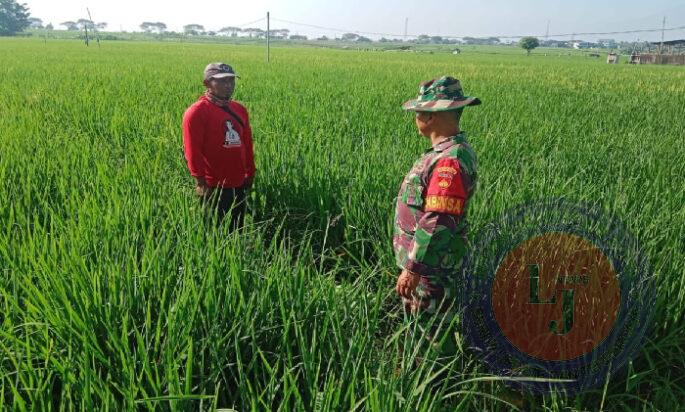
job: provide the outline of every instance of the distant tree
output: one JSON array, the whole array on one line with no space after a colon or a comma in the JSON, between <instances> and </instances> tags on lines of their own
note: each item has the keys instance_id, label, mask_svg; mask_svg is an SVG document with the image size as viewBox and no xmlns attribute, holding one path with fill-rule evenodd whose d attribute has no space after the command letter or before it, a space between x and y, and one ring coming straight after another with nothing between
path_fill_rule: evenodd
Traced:
<instances>
[{"instance_id":1,"label":"distant tree","mask_svg":"<svg viewBox=\"0 0 685 412\"><path fill-rule=\"evenodd\" d=\"M208 31L207 33L206 31L206 35L211 36L216 36L216 32L214 31Z\"/></svg>"},{"instance_id":2,"label":"distant tree","mask_svg":"<svg viewBox=\"0 0 685 412\"><path fill-rule=\"evenodd\" d=\"M328 41L329 39L326 35L322 36L316 39L318 41Z\"/></svg>"},{"instance_id":3,"label":"distant tree","mask_svg":"<svg viewBox=\"0 0 685 412\"><path fill-rule=\"evenodd\" d=\"M147 33L149 33L151 32L153 28L155 23L149 22L144 22L139 25L140 29Z\"/></svg>"},{"instance_id":4,"label":"distant tree","mask_svg":"<svg viewBox=\"0 0 685 412\"><path fill-rule=\"evenodd\" d=\"M227 27L221 28L218 33L224 33L231 36L232 37L236 37L238 32L242 32L242 29L238 27L229 26Z\"/></svg>"},{"instance_id":5,"label":"distant tree","mask_svg":"<svg viewBox=\"0 0 685 412\"><path fill-rule=\"evenodd\" d=\"M246 32L250 38L255 37L262 37L260 36L264 35L264 31L262 29L258 28L246 28L242 30L245 34Z\"/></svg>"},{"instance_id":6,"label":"distant tree","mask_svg":"<svg viewBox=\"0 0 685 412\"><path fill-rule=\"evenodd\" d=\"M76 23L76 22L71 21L68 21L60 23L60 25L65 27L66 29L70 31L75 31L80 29Z\"/></svg>"},{"instance_id":7,"label":"distant tree","mask_svg":"<svg viewBox=\"0 0 685 412\"><path fill-rule=\"evenodd\" d=\"M29 20L30 14L26 4L20 4L13 0L0 0L0 36L11 36L27 28L30 24Z\"/></svg>"},{"instance_id":8,"label":"distant tree","mask_svg":"<svg viewBox=\"0 0 685 412\"><path fill-rule=\"evenodd\" d=\"M527 51L527 55L529 55L531 51L539 46L539 40L535 37L525 37L520 39L519 43L520 47L526 50Z\"/></svg>"},{"instance_id":9,"label":"distant tree","mask_svg":"<svg viewBox=\"0 0 685 412\"><path fill-rule=\"evenodd\" d=\"M139 27L144 31L147 33L151 33L154 32L161 35L161 34L165 32L167 28L166 24L162 22L142 22Z\"/></svg>"},{"instance_id":10,"label":"distant tree","mask_svg":"<svg viewBox=\"0 0 685 412\"><path fill-rule=\"evenodd\" d=\"M79 19L76 23L76 24L80 29L85 30L85 29L92 30L93 26L94 28L94 24L91 20L85 19Z\"/></svg>"},{"instance_id":11,"label":"distant tree","mask_svg":"<svg viewBox=\"0 0 685 412\"><path fill-rule=\"evenodd\" d=\"M197 24L189 24L184 26L183 25L184 32L185 34L192 35L197 35L205 31L204 26Z\"/></svg>"},{"instance_id":12,"label":"distant tree","mask_svg":"<svg viewBox=\"0 0 685 412\"><path fill-rule=\"evenodd\" d=\"M33 17L32 17L28 19L30 28L38 29L43 28L43 23L41 19Z\"/></svg>"},{"instance_id":13,"label":"distant tree","mask_svg":"<svg viewBox=\"0 0 685 412\"><path fill-rule=\"evenodd\" d=\"M469 37L468 36L463 38L463 42L464 44L473 45L495 45L500 44L500 39L496 37L479 38Z\"/></svg>"},{"instance_id":14,"label":"distant tree","mask_svg":"<svg viewBox=\"0 0 685 412\"><path fill-rule=\"evenodd\" d=\"M383 36L380 40L379 38L379 42L384 43L390 42L390 40L384 37Z\"/></svg>"},{"instance_id":15,"label":"distant tree","mask_svg":"<svg viewBox=\"0 0 685 412\"><path fill-rule=\"evenodd\" d=\"M46 25L45 28L47 30L52 30L54 29L54 25L53 27L52 23L50 23Z\"/></svg>"},{"instance_id":16,"label":"distant tree","mask_svg":"<svg viewBox=\"0 0 685 412\"><path fill-rule=\"evenodd\" d=\"M416 40L417 43L426 43L430 42L430 36L423 34L422 34L418 36Z\"/></svg>"},{"instance_id":17,"label":"distant tree","mask_svg":"<svg viewBox=\"0 0 685 412\"><path fill-rule=\"evenodd\" d=\"M100 22L95 24L95 28L99 30L103 30L107 27L108 23L104 22Z\"/></svg>"},{"instance_id":18,"label":"distant tree","mask_svg":"<svg viewBox=\"0 0 685 412\"><path fill-rule=\"evenodd\" d=\"M435 44L439 44L443 42L443 38L440 36L434 36L430 37L430 42Z\"/></svg>"},{"instance_id":19,"label":"distant tree","mask_svg":"<svg viewBox=\"0 0 685 412\"><path fill-rule=\"evenodd\" d=\"M288 37L290 38L288 39L293 40L299 40L301 41L308 40L308 37L304 35L292 35Z\"/></svg>"},{"instance_id":20,"label":"distant tree","mask_svg":"<svg viewBox=\"0 0 685 412\"><path fill-rule=\"evenodd\" d=\"M341 37L342 40L345 41L356 41L359 37L360 36L354 33L344 33Z\"/></svg>"},{"instance_id":21,"label":"distant tree","mask_svg":"<svg viewBox=\"0 0 685 412\"><path fill-rule=\"evenodd\" d=\"M363 36L359 36L356 40L358 42L371 42L373 41L369 38Z\"/></svg>"}]
</instances>

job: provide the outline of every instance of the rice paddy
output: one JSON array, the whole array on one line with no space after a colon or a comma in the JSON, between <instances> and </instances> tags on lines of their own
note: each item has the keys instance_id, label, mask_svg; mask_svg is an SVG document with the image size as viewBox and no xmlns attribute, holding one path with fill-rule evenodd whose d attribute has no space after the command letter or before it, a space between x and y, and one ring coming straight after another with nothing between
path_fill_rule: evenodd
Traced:
<instances>
[{"instance_id":1,"label":"rice paddy","mask_svg":"<svg viewBox=\"0 0 685 412\"><path fill-rule=\"evenodd\" d=\"M638 357L601 387L573 397L556 394L534 398L541 410L679 410L685 397L685 207L685 72L682 67L611 65L581 56L397 53L286 47L274 48L268 65L262 47L216 44L105 42L100 49L73 41L1 40L0 45L0 368L0 404L11 410L367 410L372 411L509 410L511 406L494 397L504 385L463 348L447 367L451 378L438 385L426 385L441 369L425 362L417 371L410 367L415 354L394 288L396 277L391 242L394 201L402 178L429 143L416 132L412 116L401 111L400 104L416 95L419 81L449 74L461 79L466 94L480 97L484 104L466 110L461 122L479 159L479 183L469 211L472 236L508 208L527 201L556 197L591 203L624 222L641 243L658 283L654 324ZM240 76L235 97L249 108L254 135L257 171L247 228L237 234L203 222L183 156L180 124L183 112L202 92L202 70L209 61L228 61Z\"/></svg>"}]
</instances>

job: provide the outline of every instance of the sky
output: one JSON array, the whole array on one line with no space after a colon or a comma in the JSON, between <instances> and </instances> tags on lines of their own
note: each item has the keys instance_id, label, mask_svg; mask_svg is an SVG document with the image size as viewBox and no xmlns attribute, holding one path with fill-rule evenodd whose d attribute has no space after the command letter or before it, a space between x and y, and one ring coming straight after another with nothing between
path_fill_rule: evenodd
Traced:
<instances>
[{"instance_id":1,"label":"sky","mask_svg":"<svg viewBox=\"0 0 685 412\"><path fill-rule=\"evenodd\" d=\"M265 17L270 12L272 29L288 28L292 34L335 37L345 32L355 32L379 39L382 33L389 38L403 36L407 19L409 36L422 34L465 37L537 35L544 38L549 23L549 37L569 41L572 36L553 36L559 34L661 29L664 16L667 28L685 27L685 0L565 0L492 0L486 1L442 0L346 0L291 0L283 1L261 0L198 0L184 1L148 0L18 0L28 6L32 16L58 27L61 22L87 17L88 7L95 22L108 22L108 30L140 31L139 26L143 21L164 22L169 30L180 31L185 24L201 24L208 30L217 30L226 26L241 26ZM621 35L577 35L573 38L592 41L601 38L632 41L639 40L657 41L661 39L661 30L653 33L636 33ZM664 33L666 40L685 38L685 28ZM266 29L266 19L245 26ZM338 31L309 27L304 24L344 30Z\"/></svg>"}]
</instances>

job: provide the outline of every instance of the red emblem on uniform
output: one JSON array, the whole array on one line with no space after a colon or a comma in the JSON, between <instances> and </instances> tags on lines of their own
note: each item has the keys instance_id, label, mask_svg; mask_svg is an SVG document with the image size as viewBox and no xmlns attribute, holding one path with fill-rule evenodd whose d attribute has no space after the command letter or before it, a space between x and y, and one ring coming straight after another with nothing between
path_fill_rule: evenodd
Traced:
<instances>
[{"instance_id":1,"label":"red emblem on uniform","mask_svg":"<svg viewBox=\"0 0 685 412\"><path fill-rule=\"evenodd\" d=\"M445 158L438 161L435 166L428 185L426 193L426 201L424 210L427 212L431 211L456 215L461 215L467 194L462 181L461 168L458 160L450 158Z\"/></svg>"}]
</instances>

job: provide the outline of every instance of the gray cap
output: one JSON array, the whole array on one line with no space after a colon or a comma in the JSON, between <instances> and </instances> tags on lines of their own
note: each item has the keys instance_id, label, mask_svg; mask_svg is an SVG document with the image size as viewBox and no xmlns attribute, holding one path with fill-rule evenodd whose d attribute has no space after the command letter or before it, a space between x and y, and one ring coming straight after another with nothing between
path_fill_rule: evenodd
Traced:
<instances>
[{"instance_id":1,"label":"gray cap","mask_svg":"<svg viewBox=\"0 0 685 412\"><path fill-rule=\"evenodd\" d=\"M231 66L220 62L215 63L211 63L207 65L204 71L204 80L210 80L211 78L238 77Z\"/></svg>"}]
</instances>

